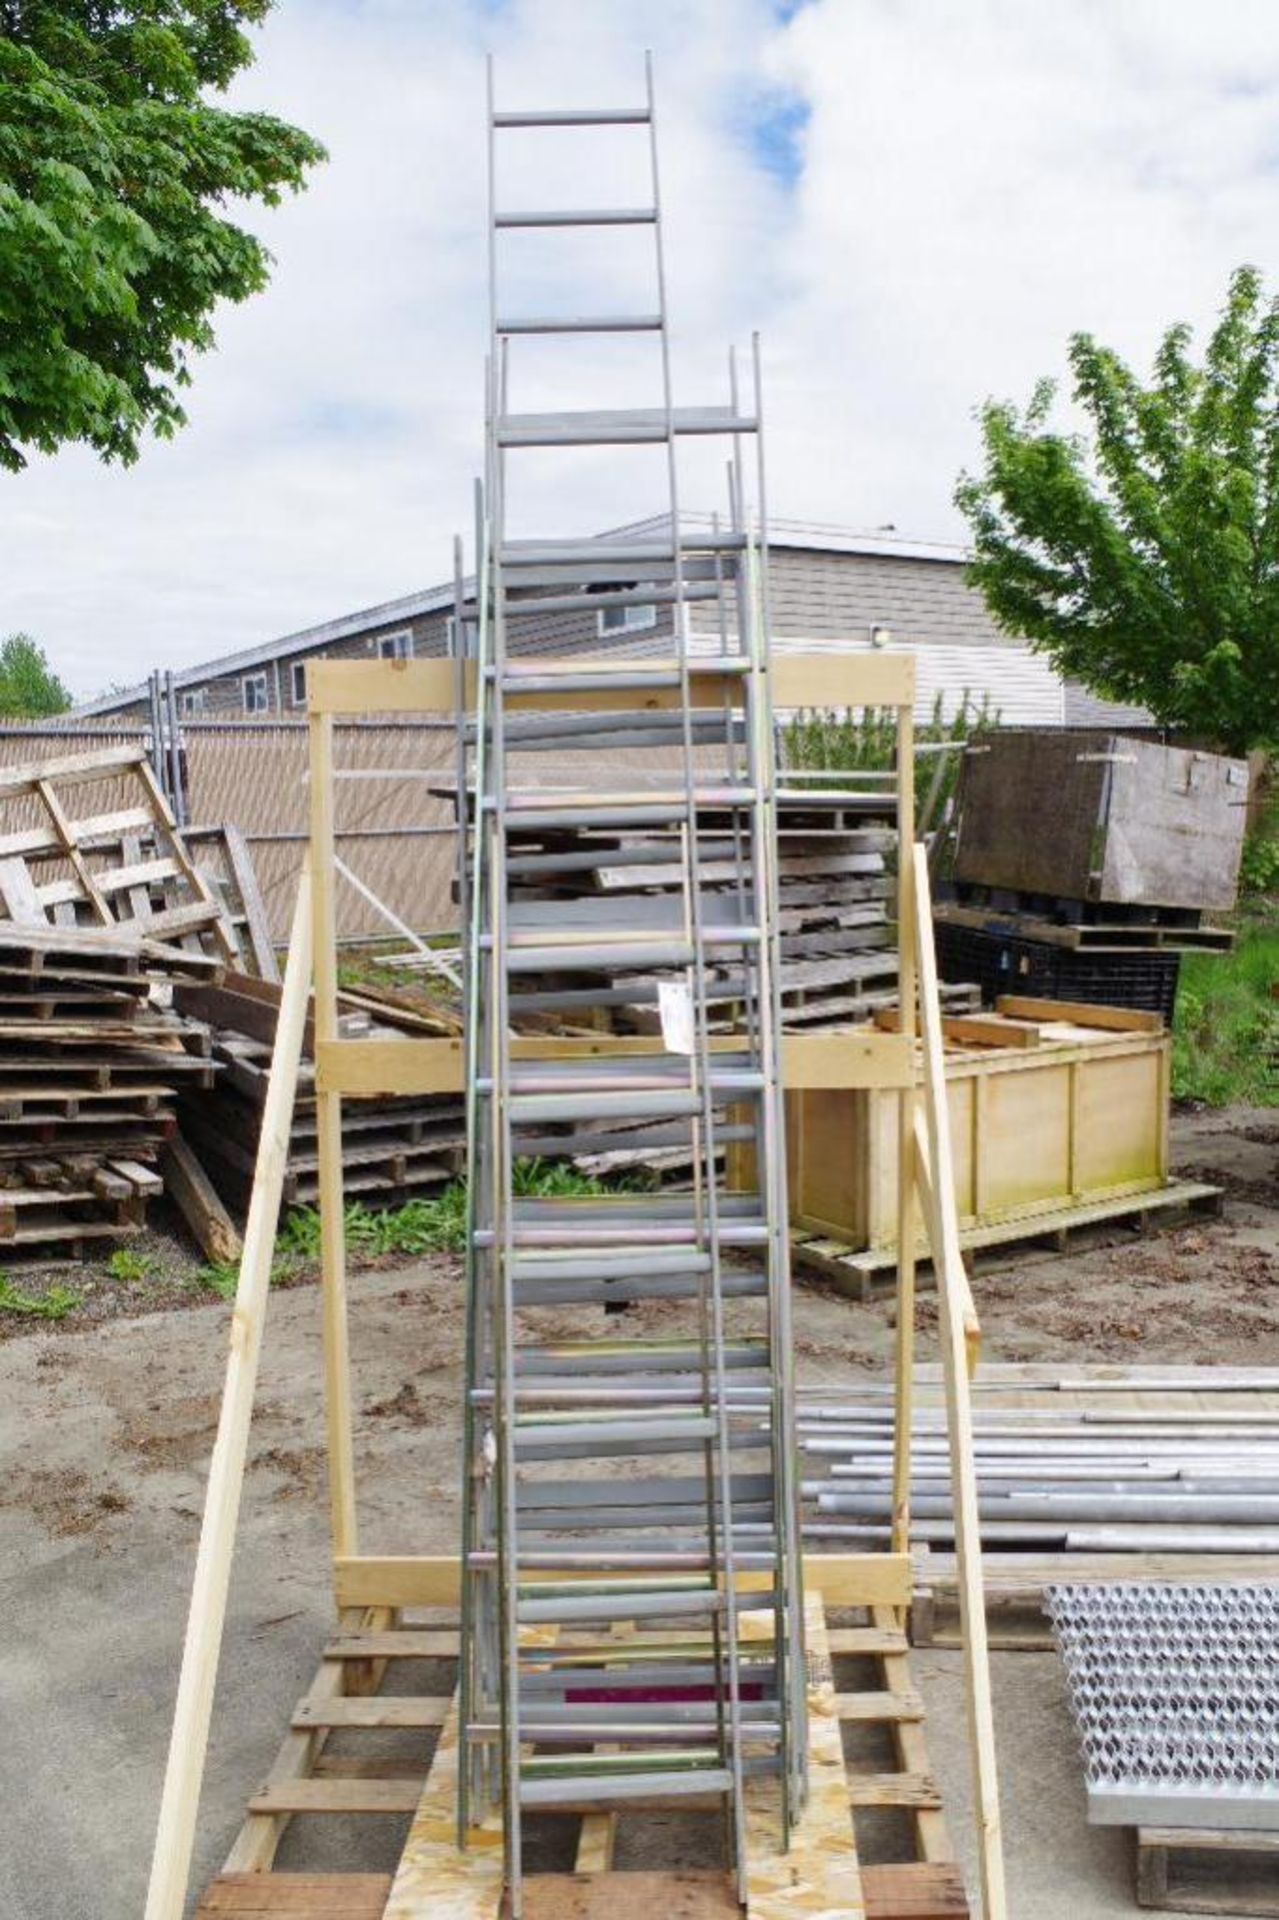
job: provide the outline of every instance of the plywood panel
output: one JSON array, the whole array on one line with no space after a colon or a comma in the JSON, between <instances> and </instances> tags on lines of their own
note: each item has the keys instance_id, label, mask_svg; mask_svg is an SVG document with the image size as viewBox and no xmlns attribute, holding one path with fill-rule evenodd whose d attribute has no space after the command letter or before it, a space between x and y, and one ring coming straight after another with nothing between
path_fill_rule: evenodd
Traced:
<instances>
[{"instance_id":1,"label":"plywood panel","mask_svg":"<svg viewBox=\"0 0 1279 1920\"><path fill-rule=\"evenodd\" d=\"M1161 1062L1163 1048L1147 1052L1087 1061L1076 1069L1079 1075L1076 1168L1077 1185L1089 1191L1102 1191L1143 1181L1154 1181L1165 1176Z\"/></svg>"},{"instance_id":2,"label":"plywood panel","mask_svg":"<svg viewBox=\"0 0 1279 1920\"><path fill-rule=\"evenodd\" d=\"M981 1216L990 1217L1051 1199L1065 1200L1070 1192L1070 1068L1064 1066L1035 1072L987 1076L983 1081L981 1141L979 1148L984 1174Z\"/></svg>"}]
</instances>

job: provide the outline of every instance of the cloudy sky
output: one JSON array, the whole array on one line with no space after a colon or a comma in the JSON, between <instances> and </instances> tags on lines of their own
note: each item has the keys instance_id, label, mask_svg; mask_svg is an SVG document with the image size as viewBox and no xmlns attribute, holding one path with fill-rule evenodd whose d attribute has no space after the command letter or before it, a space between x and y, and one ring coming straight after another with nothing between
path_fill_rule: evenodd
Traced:
<instances>
[{"instance_id":1,"label":"cloudy sky","mask_svg":"<svg viewBox=\"0 0 1279 1920\"><path fill-rule=\"evenodd\" d=\"M0 629L33 631L78 695L265 639L443 579L481 453L486 294L483 52L496 55L499 105L630 103L642 94L644 48L655 51L678 400L720 400L726 344L762 332L774 514L925 538L962 537L950 499L957 471L975 456L974 406L989 393L1024 398L1038 374L1060 372L1067 334L1084 327L1144 363L1170 319L1209 323L1233 265L1251 259L1279 281L1279 30L1269 0L621 0L280 0L235 101L276 111L321 137L332 155L304 197L251 221L277 256L271 288L220 319L218 350L198 365L186 433L116 470L75 449L0 479ZM498 187L508 205L642 200L635 136L509 136ZM521 530L591 529L660 508L659 473L642 456L633 466L550 457L527 481ZM633 304L645 261L624 234L506 262L508 303L599 311ZM568 357L557 342L521 359L514 405L577 404L636 389L616 342ZM686 505L717 505L701 468L685 477Z\"/></svg>"}]
</instances>

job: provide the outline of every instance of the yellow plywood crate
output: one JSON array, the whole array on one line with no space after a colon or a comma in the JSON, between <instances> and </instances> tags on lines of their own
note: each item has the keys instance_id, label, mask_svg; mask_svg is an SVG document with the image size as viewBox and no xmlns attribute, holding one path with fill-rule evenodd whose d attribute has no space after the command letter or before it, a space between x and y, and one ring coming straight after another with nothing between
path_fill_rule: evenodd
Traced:
<instances>
[{"instance_id":1,"label":"yellow plywood crate","mask_svg":"<svg viewBox=\"0 0 1279 1920\"><path fill-rule=\"evenodd\" d=\"M953 1045L946 1054L947 1091L954 1155L955 1193L962 1231L1157 1189L1167 1182L1170 1037L1163 1031L1103 1030L1062 1019L1033 1022L1033 1045ZM787 1095L787 1150L793 1224L859 1248L882 1249L895 1244L897 1208L897 1096L883 1089L799 1091Z\"/></svg>"}]
</instances>

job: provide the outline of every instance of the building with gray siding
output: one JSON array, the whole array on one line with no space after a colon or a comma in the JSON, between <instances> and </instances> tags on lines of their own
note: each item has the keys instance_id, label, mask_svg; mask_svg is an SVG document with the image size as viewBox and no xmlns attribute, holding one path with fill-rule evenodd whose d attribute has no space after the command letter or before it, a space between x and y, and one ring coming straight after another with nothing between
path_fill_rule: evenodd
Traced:
<instances>
[{"instance_id":1,"label":"building with gray siding","mask_svg":"<svg viewBox=\"0 0 1279 1920\"><path fill-rule=\"evenodd\" d=\"M841 651L890 647L916 654L919 715L930 714L938 697L948 713L965 697L988 704L1007 724L1140 724L1140 710L1112 706L1063 681L1047 661L996 627L980 595L964 581L965 552L960 547L906 540L891 531L866 534L782 520L771 524L770 571L773 638L777 651ZM195 721L301 718L305 710L305 665L316 658L441 657L449 652L455 598L451 582L334 619L253 648L173 671L180 716ZM585 592L582 611L512 626L513 646L567 652L612 646L628 652L658 651L672 627L669 608L593 609ZM75 718L148 720L148 691L145 683L82 704L73 710ZM609 534L660 536L665 522L653 519ZM714 645L702 606L690 605L690 627Z\"/></svg>"}]
</instances>

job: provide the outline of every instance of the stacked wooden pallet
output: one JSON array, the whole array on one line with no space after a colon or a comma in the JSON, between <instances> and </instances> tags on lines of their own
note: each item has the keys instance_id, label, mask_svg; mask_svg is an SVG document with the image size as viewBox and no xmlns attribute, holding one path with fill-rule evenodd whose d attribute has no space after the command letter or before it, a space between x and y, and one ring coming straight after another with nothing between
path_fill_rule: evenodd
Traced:
<instances>
[{"instance_id":1,"label":"stacked wooden pallet","mask_svg":"<svg viewBox=\"0 0 1279 1920\"><path fill-rule=\"evenodd\" d=\"M885 857L895 837L880 797L831 792L780 795L778 847L779 983L784 1025L806 1029L867 1018L895 998L897 962L889 909L892 884ZM593 925L633 928L638 936L678 929L683 923L678 837L674 829L622 831L566 826L522 834L512 860L515 911L521 930L572 931L575 938L588 937ZM593 1023L624 1031L658 1031L656 980L638 971L598 1000ZM725 815L722 839L710 842L700 871L709 910L731 916L750 849L735 841L732 821ZM568 998L568 984L549 974L525 977L513 1004L518 1018L540 1024L567 1011L580 1024L580 995ZM741 1015L740 993L731 961L713 970L709 1000L714 1028L727 1031Z\"/></svg>"},{"instance_id":2,"label":"stacked wooden pallet","mask_svg":"<svg viewBox=\"0 0 1279 1920\"><path fill-rule=\"evenodd\" d=\"M34 1247L79 1252L90 1242L123 1238L143 1226L146 1200L163 1189L154 1161L176 1128L177 1089L184 1083L208 1084L213 1074L205 1028L152 1004L152 988L216 974L217 962L202 953L185 953L126 931L0 926L0 1255L29 1255Z\"/></svg>"},{"instance_id":3,"label":"stacked wooden pallet","mask_svg":"<svg viewBox=\"0 0 1279 1920\"><path fill-rule=\"evenodd\" d=\"M233 1207L245 1207L252 1183L281 991L272 983L231 972L220 984L182 987L175 998L184 1012L206 1023L218 1075L212 1089L191 1089L181 1106L182 1130L219 1190ZM465 1156L464 1106L459 1095L383 1096L346 1102L343 1111L344 1184L349 1195L368 1201L399 1202L447 1184L462 1170ZM318 1198L318 1166L313 1035L308 1021L283 1190L285 1206L307 1205ZM341 1029L345 1035L389 1040L404 1030L439 1033L438 1024L379 1003L380 1017L357 995L342 995Z\"/></svg>"}]
</instances>

